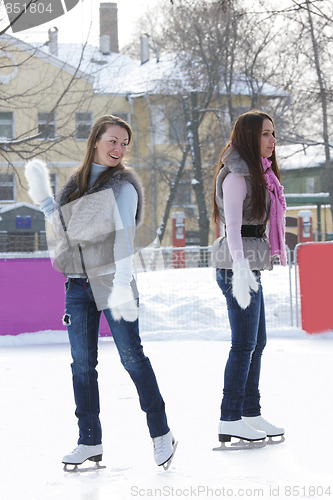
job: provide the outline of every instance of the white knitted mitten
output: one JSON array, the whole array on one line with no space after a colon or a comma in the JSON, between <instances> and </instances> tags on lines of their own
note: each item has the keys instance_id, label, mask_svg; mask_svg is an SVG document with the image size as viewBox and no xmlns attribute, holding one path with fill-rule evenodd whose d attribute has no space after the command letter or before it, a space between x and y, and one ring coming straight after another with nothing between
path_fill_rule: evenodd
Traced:
<instances>
[{"instance_id":1,"label":"white knitted mitten","mask_svg":"<svg viewBox=\"0 0 333 500\"><path fill-rule=\"evenodd\" d=\"M258 292L258 283L255 276L250 268L249 261L246 259L232 263L233 267L232 288L233 295L236 299L239 305L242 309L246 309L249 305L251 301L251 297L250 295L251 289Z\"/></svg>"},{"instance_id":2,"label":"white knitted mitten","mask_svg":"<svg viewBox=\"0 0 333 500\"><path fill-rule=\"evenodd\" d=\"M112 315L115 320L120 320L122 317L125 321L134 322L138 317L138 309L136 301L134 298L132 290L130 286L127 286L118 284L114 284L108 301L108 305L111 310Z\"/></svg>"},{"instance_id":3,"label":"white knitted mitten","mask_svg":"<svg viewBox=\"0 0 333 500\"><path fill-rule=\"evenodd\" d=\"M28 194L31 198L35 204L39 204L43 201L50 196L53 196L51 186L49 172L46 166L45 162L37 159L33 159L25 165L25 176L28 182L29 188Z\"/></svg>"}]
</instances>

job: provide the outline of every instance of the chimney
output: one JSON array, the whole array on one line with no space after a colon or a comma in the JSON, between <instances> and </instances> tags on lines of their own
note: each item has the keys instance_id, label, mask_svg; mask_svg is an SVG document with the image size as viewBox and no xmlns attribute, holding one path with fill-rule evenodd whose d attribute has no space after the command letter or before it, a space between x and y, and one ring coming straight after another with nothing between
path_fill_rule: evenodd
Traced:
<instances>
[{"instance_id":1,"label":"chimney","mask_svg":"<svg viewBox=\"0 0 333 500\"><path fill-rule=\"evenodd\" d=\"M100 3L100 49L103 54L119 53L118 38L118 14L117 3Z\"/></svg>"},{"instance_id":2,"label":"chimney","mask_svg":"<svg viewBox=\"0 0 333 500\"><path fill-rule=\"evenodd\" d=\"M141 64L143 64L149 61L149 36L148 34L144 34L140 37L141 55Z\"/></svg>"},{"instance_id":3,"label":"chimney","mask_svg":"<svg viewBox=\"0 0 333 500\"><path fill-rule=\"evenodd\" d=\"M49 53L55 56L58 56L58 29L57 27L53 27L48 30L48 37L49 37L48 41Z\"/></svg>"}]
</instances>

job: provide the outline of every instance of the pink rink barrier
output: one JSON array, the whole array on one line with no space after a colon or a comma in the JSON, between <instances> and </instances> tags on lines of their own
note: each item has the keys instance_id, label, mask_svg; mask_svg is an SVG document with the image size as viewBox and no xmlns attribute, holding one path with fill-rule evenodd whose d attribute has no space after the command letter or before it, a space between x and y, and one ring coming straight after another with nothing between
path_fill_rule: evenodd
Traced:
<instances>
[{"instance_id":1,"label":"pink rink barrier","mask_svg":"<svg viewBox=\"0 0 333 500\"><path fill-rule=\"evenodd\" d=\"M22 333L49 330L67 330L62 323L62 318L64 314L65 300L64 284L66 279L61 273L55 271L52 267L50 258L0 258L0 335L17 335ZM111 336L110 331L104 315L101 316L100 336Z\"/></svg>"}]
</instances>

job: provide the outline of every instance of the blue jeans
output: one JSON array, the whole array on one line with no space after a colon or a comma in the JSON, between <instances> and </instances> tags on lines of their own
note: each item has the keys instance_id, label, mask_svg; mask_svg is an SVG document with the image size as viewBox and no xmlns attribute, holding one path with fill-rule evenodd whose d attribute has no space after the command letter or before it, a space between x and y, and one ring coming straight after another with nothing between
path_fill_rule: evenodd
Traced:
<instances>
[{"instance_id":1,"label":"blue jeans","mask_svg":"<svg viewBox=\"0 0 333 500\"><path fill-rule=\"evenodd\" d=\"M94 445L102 443L102 432L99 416L100 410L97 366L98 348L98 335L101 312L97 310L90 284L84 279L69 278L65 284L66 294L66 307L64 321L66 323L71 347L73 384L76 409L75 414L78 418L79 434L78 444ZM149 360L144 354L139 334L138 319L134 322L128 322L124 320L114 321L111 312L108 308L104 313L110 327L114 341L119 353L121 362L135 384L139 397L141 408L146 414L150 437L154 437L166 434L169 430L165 410L165 405L159 390L155 375Z\"/></svg>"},{"instance_id":2,"label":"blue jeans","mask_svg":"<svg viewBox=\"0 0 333 500\"><path fill-rule=\"evenodd\" d=\"M261 358L266 342L266 332L264 302L260 276L260 271L254 271L259 287L257 292L251 291L251 303L245 310L240 307L232 294L231 278L232 280L232 270L217 269L216 274L217 282L226 299L229 320L231 331L231 347L225 369L223 396L221 407L221 420L228 421L238 420L243 416L257 416L261 414L259 385Z\"/></svg>"}]
</instances>

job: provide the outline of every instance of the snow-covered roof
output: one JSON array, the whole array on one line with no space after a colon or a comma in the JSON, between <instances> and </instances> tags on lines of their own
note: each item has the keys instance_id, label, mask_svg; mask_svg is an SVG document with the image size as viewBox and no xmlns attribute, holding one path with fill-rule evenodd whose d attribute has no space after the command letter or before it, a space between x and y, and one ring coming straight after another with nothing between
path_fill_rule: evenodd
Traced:
<instances>
[{"instance_id":1,"label":"snow-covered roof","mask_svg":"<svg viewBox=\"0 0 333 500\"><path fill-rule=\"evenodd\" d=\"M87 73L84 73L81 69L77 70L77 66L73 66L70 60L66 59L61 59L49 53L48 49L45 44L35 43L28 43L20 39L16 38L11 35L5 33L1 35L1 42L6 43L10 45L14 45L21 50L26 52L34 56L70 73L71 74L75 74L80 78L93 82L93 78ZM14 55L14 61L15 59L15 53Z\"/></svg>"},{"instance_id":2,"label":"snow-covered roof","mask_svg":"<svg viewBox=\"0 0 333 500\"><path fill-rule=\"evenodd\" d=\"M94 77L94 86L97 93L123 94L128 95L156 94L171 93L178 94L185 90L194 90L194 86L191 82L192 78L187 78L183 68L182 62L176 54L162 54L159 59L153 58L143 64L139 61L124 55L112 53L104 56L97 47L87 45L82 56L82 46L73 44L59 44L58 54L59 58L74 65L79 63L81 56L82 60L80 69ZM247 95L251 93L251 82L247 76L239 74L235 79L232 86L232 94ZM287 94L279 89L268 84L257 82L257 87L262 95L278 97ZM196 88L204 88L204 82L195 81ZM221 92L225 92L225 86L221 84Z\"/></svg>"},{"instance_id":3,"label":"snow-covered roof","mask_svg":"<svg viewBox=\"0 0 333 500\"><path fill-rule=\"evenodd\" d=\"M277 146L276 151L277 156L280 169L290 170L293 169L317 167L322 166L325 162L325 153L323 145L313 145L291 144L293 145Z\"/></svg>"},{"instance_id":4,"label":"snow-covered roof","mask_svg":"<svg viewBox=\"0 0 333 500\"><path fill-rule=\"evenodd\" d=\"M79 76L92 82L96 93L101 94L132 95L172 93L176 94L181 93L185 90L194 90L193 79L196 88L204 90L205 82L201 82L193 75L189 78L185 73L183 63L187 56L180 57L174 54L161 54L159 60L152 58L143 64L138 60L119 53L102 54L99 47L72 43L57 43L58 55L50 54L48 44L34 43L27 43L8 35L4 35L9 43L14 43L23 49L59 67L63 68L73 74L79 67ZM254 84L244 75L239 74L235 77L231 92L239 95L249 95ZM262 95L273 97L288 95L283 91L266 83L255 82ZM225 88L222 82L220 88L221 93L225 93ZM195 68L195 64L191 65L196 73L201 74Z\"/></svg>"},{"instance_id":5,"label":"snow-covered roof","mask_svg":"<svg viewBox=\"0 0 333 500\"><path fill-rule=\"evenodd\" d=\"M43 211L37 206L26 202L17 202L17 203L2 205L0 203L0 214L1 214L14 210L22 208L29 208L36 211L41 212Z\"/></svg>"},{"instance_id":6,"label":"snow-covered roof","mask_svg":"<svg viewBox=\"0 0 333 500\"><path fill-rule=\"evenodd\" d=\"M134 84L128 77L140 68L140 62L125 55L118 53L102 54L99 48L91 45L82 46L81 44L58 44L58 58L69 63L94 78L94 91L99 94L109 94L126 95L133 92Z\"/></svg>"}]
</instances>

